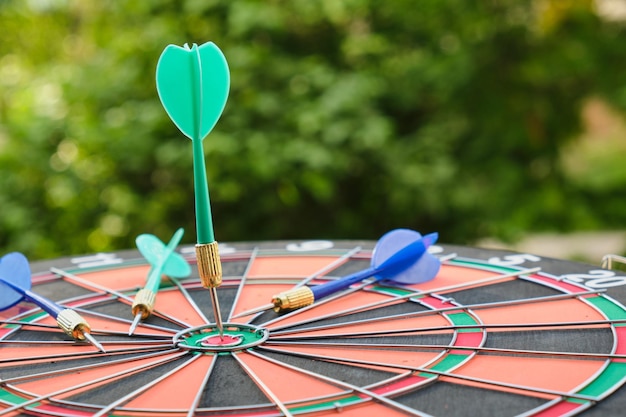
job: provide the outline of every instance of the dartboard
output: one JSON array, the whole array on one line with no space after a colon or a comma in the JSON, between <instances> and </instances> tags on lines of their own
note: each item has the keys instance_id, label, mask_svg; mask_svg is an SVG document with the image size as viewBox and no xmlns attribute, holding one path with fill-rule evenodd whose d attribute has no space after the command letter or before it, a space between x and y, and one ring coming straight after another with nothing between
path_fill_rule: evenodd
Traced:
<instances>
[{"instance_id":1,"label":"dartboard","mask_svg":"<svg viewBox=\"0 0 626 417\"><path fill-rule=\"evenodd\" d=\"M430 251L441 259L442 267L434 280L405 286L382 280L363 282L302 309L278 313L273 310L241 317L241 313L269 302L272 296L305 281L315 286L369 266L374 242L317 241L245 243L220 245L224 283L217 289L224 323L224 338L217 338L210 298L197 277L194 248L183 246L178 251L192 264L192 276L178 279L163 277L153 314L128 335L133 297L144 283L150 267L137 252L106 253L33 263L33 291L75 310L88 320L94 335L107 352L68 337L45 312L24 301L0 313L0 415L75 416L375 416L489 416L618 415L626 409L626 307L626 275L599 267L524 254L445 245L431 246Z\"/></svg>"}]
</instances>

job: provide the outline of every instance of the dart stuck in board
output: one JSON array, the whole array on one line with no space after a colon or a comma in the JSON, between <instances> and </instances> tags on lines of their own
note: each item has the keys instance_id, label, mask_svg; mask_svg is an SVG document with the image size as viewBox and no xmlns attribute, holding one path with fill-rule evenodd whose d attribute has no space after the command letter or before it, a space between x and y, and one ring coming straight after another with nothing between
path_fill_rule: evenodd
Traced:
<instances>
[{"instance_id":1,"label":"dart stuck in board","mask_svg":"<svg viewBox=\"0 0 626 417\"><path fill-rule=\"evenodd\" d=\"M218 245L214 237L208 185L204 158L203 141L216 124L224 109L230 88L230 75L227 62L221 50L211 41L198 46L194 43L191 48L186 44L182 47L171 45L167 46L159 58L156 71L156 84L159 97L164 108L171 119L181 132L192 141L197 239L196 254L200 276L204 287L210 291L216 323L221 336L224 332L216 289L222 282L222 271Z\"/></svg>"},{"instance_id":2,"label":"dart stuck in board","mask_svg":"<svg viewBox=\"0 0 626 417\"><path fill-rule=\"evenodd\" d=\"M395 229L382 236L378 241L374 249L370 267L330 282L314 286L298 285L292 289L275 295L269 304L238 314L235 318L246 316L273 309L277 312L296 309L311 305L318 300L347 289L353 285L371 277L377 280L385 280L389 282L400 284L413 284L425 282L434 279L441 266L440 260L426 251L436 242L438 237L438 233L433 233L423 236L418 232L408 229Z\"/></svg>"},{"instance_id":3,"label":"dart stuck in board","mask_svg":"<svg viewBox=\"0 0 626 417\"><path fill-rule=\"evenodd\" d=\"M161 280L161 275L164 274L174 278L182 278L191 275L191 267L181 255L175 252L175 250L183 236L184 231L181 227L175 233L167 246L155 236L150 234L141 234L136 239L136 246L151 266L145 285L135 296L132 306L132 312L134 319L129 330L129 336L133 333L140 320L144 320L150 316L153 312L157 294Z\"/></svg>"},{"instance_id":4,"label":"dart stuck in board","mask_svg":"<svg viewBox=\"0 0 626 417\"><path fill-rule=\"evenodd\" d=\"M91 328L85 319L73 310L59 305L52 301L31 291L31 274L28 260L22 253L14 252L0 258L0 311L7 309L24 299L32 302L56 319L58 326L68 335L79 341L87 341L97 348L102 352L106 352L104 348L90 333Z\"/></svg>"}]
</instances>

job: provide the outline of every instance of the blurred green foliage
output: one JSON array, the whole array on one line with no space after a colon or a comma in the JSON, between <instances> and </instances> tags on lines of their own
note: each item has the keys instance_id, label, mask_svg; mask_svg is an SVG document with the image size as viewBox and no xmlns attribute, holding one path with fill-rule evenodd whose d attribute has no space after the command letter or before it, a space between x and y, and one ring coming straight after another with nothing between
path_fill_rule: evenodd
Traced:
<instances>
[{"instance_id":1,"label":"blurred green foliage","mask_svg":"<svg viewBox=\"0 0 626 417\"><path fill-rule=\"evenodd\" d=\"M394 0L219 0L153 1L3 0L0 5L0 249L19 250L34 258L134 247L134 236L149 231L167 240L177 227L186 227L186 242L195 241L191 145L166 116L155 93L154 72L159 55L167 44L215 42L227 57L231 71L231 95L221 120L204 143L216 234L219 241L294 238L376 238L393 227L410 227L424 232L439 231L443 242L464 243L486 235L512 239L527 230L562 230L626 227L626 201L622 198L626 176L609 184L570 180L562 169L559 150L581 132L580 107L588 97L600 97L620 111L626 110L626 24L599 18L591 0Z\"/></svg>"}]
</instances>

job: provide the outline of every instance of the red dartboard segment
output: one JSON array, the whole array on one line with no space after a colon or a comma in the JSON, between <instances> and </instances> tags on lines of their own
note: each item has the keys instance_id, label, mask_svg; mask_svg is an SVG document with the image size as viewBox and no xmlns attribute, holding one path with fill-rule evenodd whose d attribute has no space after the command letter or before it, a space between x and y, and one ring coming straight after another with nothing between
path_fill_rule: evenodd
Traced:
<instances>
[{"instance_id":1,"label":"red dartboard segment","mask_svg":"<svg viewBox=\"0 0 626 417\"><path fill-rule=\"evenodd\" d=\"M621 363L626 362L626 327L622 325L617 325L614 329L617 339L618 343L615 349L614 353L617 355L624 355L624 358L615 359L615 361Z\"/></svg>"},{"instance_id":2,"label":"red dartboard segment","mask_svg":"<svg viewBox=\"0 0 626 417\"><path fill-rule=\"evenodd\" d=\"M189 327L200 326L208 323L206 318L203 316L201 311L198 311L197 307L190 304L183 293L176 288L169 287L159 292L156 300L155 307L156 311L167 316L175 317L182 322L188 324Z\"/></svg>"},{"instance_id":3,"label":"red dartboard segment","mask_svg":"<svg viewBox=\"0 0 626 417\"><path fill-rule=\"evenodd\" d=\"M192 408L196 397L196 391L187 389L187 386L201 386L206 376L210 372L215 360L215 355L197 355L195 358L191 358L176 374L166 375L166 377L152 388L140 394L124 405L129 409L147 409L156 408L162 410L182 409L184 410ZM185 381L185 385L180 383L181 379ZM176 402L172 401L172 397L176 398Z\"/></svg>"},{"instance_id":4,"label":"red dartboard segment","mask_svg":"<svg viewBox=\"0 0 626 417\"><path fill-rule=\"evenodd\" d=\"M237 353L238 359L245 363L254 374L254 376L259 378L267 385L268 389L272 392L284 403L303 400L303 395L292 388L295 386L306 387L307 395L312 399L327 396L336 396L340 397L346 395L346 390L322 380L287 367L273 366L268 366L268 362L257 356L245 352Z\"/></svg>"},{"instance_id":5,"label":"red dartboard segment","mask_svg":"<svg viewBox=\"0 0 626 417\"><path fill-rule=\"evenodd\" d=\"M583 360L542 357L513 357L481 355L477 355L461 369L457 370L455 374L471 377L477 379L501 382L512 385L529 386L550 391L570 392L587 381L590 376L600 371L605 363L601 360ZM502 375L502 370L507 370L506 375ZM564 379L562 375L569 375Z\"/></svg>"},{"instance_id":6,"label":"red dartboard segment","mask_svg":"<svg viewBox=\"0 0 626 417\"><path fill-rule=\"evenodd\" d=\"M248 271L247 278L252 280L257 279L285 279L293 278L299 280L316 273L337 260L336 256L318 256L314 257L306 256L279 256L267 257L258 256L254 260Z\"/></svg>"},{"instance_id":7,"label":"red dartboard segment","mask_svg":"<svg viewBox=\"0 0 626 417\"><path fill-rule=\"evenodd\" d=\"M496 325L513 324L533 324L540 325L544 323L550 324L561 323L582 323L591 322L596 323L603 320L603 316L596 310L590 306L586 306L577 299L567 299L565 300L538 302L533 303L533 308L529 308L528 305L518 305L500 306L492 308L484 308L480 310L480 316L484 323ZM596 324L597 327L605 327L609 324ZM509 330L505 327L501 327L500 331L504 331Z\"/></svg>"},{"instance_id":8,"label":"red dartboard segment","mask_svg":"<svg viewBox=\"0 0 626 417\"><path fill-rule=\"evenodd\" d=\"M272 311L231 321L228 317L269 302L270 297L305 280L313 286L367 266L373 244L345 242L275 243L231 245L222 257L225 280L218 290L227 335L242 344L219 351L210 349L214 326L209 297L195 274L179 283L165 280L158 295L155 314L137 327L132 337L126 334L132 318L129 301L144 282L149 268L133 253L118 254L115 265L76 265L66 259L32 266L43 273L35 276L34 286L64 305L80 310L107 351L105 355L90 345L74 341L56 328L54 320L26 302L0 313L0 415L96 416L267 416L288 415L318 416L483 415L534 415L557 416L584 413L608 415L626 407L626 360L625 349L626 290L618 273L612 281L594 280L594 288L585 287L585 275L593 266L458 247L434 247L442 255L455 252L458 256L445 262L435 280L420 285L400 286L382 283L354 286L349 294L322 300L309 308L279 316ZM203 333L209 335L208 348L202 348ZM611 282L611 288L595 288L601 282ZM62 269L63 273L49 273L49 266Z\"/></svg>"},{"instance_id":9,"label":"red dartboard segment","mask_svg":"<svg viewBox=\"0 0 626 417\"><path fill-rule=\"evenodd\" d=\"M147 275L150 269L150 265L138 265L134 264L123 268L119 266L113 269L99 270L95 270L79 275L86 282L85 287L89 284L93 284L116 291L134 290L143 286Z\"/></svg>"},{"instance_id":10,"label":"red dartboard segment","mask_svg":"<svg viewBox=\"0 0 626 417\"><path fill-rule=\"evenodd\" d=\"M577 411L581 411L589 407L589 403L585 403L564 401L560 401L556 400L554 404L548 407L536 414L537 417L556 417L566 415L570 415Z\"/></svg>"}]
</instances>

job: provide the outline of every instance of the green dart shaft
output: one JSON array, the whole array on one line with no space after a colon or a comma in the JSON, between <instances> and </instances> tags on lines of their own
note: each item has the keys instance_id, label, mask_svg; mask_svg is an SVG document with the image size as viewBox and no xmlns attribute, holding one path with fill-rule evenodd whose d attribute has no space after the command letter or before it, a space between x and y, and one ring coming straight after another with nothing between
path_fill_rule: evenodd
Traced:
<instances>
[{"instance_id":1,"label":"green dart shaft","mask_svg":"<svg viewBox=\"0 0 626 417\"><path fill-rule=\"evenodd\" d=\"M202 140L192 140L194 176L194 185L196 216L197 244L204 244L215 241L212 222L212 217L210 204L208 184L207 180Z\"/></svg>"},{"instance_id":2,"label":"green dart shaft","mask_svg":"<svg viewBox=\"0 0 626 417\"><path fill-rule=\"evenodd\" d=\"M144 288L151 291L155 293L159 290L163 266L159 265L151 268L147 279Z\"/></svg>"},{"instance_id":3,"label":"green dart shaft","mask_svg":"<svg viewBox=\"0 0 626 417\"><path fill-rule=\"evenodd\" d=\"M197 244L203 244L210 243L215 240L213 230L210 202L203 146L203 136L201 132L201 128L202 122L199 116L202 112L202 98L197 96L201 94L201 87L192 91L194 96L192 117L197 120L194 122L195 128L193 133L192 144L194 175L194 186L196 214ZM197 45L194 45L192 49L193 55L191 55L192 61L191 67L193 72L194 85L198 86L202 85L200 62Z\"/></svg>"}]
</instances>

